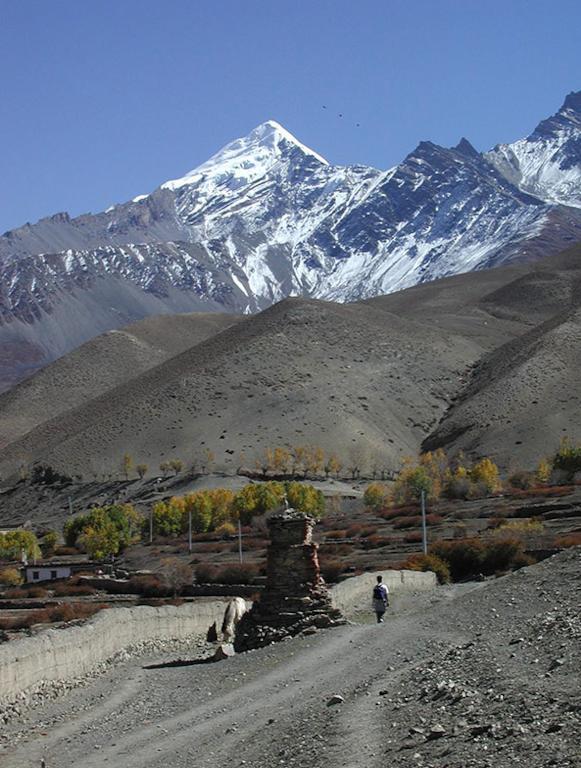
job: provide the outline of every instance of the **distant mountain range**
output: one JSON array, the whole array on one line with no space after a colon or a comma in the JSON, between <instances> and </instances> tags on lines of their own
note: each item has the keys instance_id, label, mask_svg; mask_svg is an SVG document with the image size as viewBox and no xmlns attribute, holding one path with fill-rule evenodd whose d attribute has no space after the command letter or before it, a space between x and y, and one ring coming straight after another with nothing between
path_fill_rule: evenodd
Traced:
<instances>
[{"instance_id":1,"label":"distant mountain range","mask_svg":"<svg viewBox=\"0 0 581 768\"><path fill-rule=\"evenodd\" d=\"M360 166L334 167L272 120L260 125L244 138L236 140L182 178L166 182L155 191L99 213L72 218L63 212L0 236L0 389L4 389L97 334L153 314L199 311L254 313L290 295L346 302L368 298L446 276L555 253L581 240L581 92L571 93L555 115L541 122L529 137L479 154L465 138L449 149L424 141L397 166L386 171Z\"/></svg>"}]
</instances>

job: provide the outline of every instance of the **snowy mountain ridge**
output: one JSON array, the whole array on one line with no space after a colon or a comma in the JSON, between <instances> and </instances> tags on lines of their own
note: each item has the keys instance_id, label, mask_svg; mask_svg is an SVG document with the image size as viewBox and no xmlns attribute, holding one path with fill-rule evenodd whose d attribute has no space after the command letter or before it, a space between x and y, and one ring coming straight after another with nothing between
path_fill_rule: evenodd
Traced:
<instances>
[{"instance_id":1,"label":"snowy mountain ridge","mask_svg":"<svg viewBox=\"0 0 581 768\"><path fill-rule=\"evenodd\" d=\"M4 337L12 344L23 335L34 347L33 357L45 361L96 334L153 313L204 309L254 313L291 294L350 302L452 274L545 255L581 240L581 92L570 94L556 114L540 123L530 136L481 154L464 138L452 149L423 141L399 165L385 171L363 166L333 166L271 119L230 144L181 178L169 180L153 191L100 213L71 218L64 212L0 236L0 353ZM57 326L65 341L58 346L46 329ZM77 321L66 323L71 311Z\"/></svg>"},{"instance_id":2,"label":"snowy mountain ridge","mask_svg":"<svg viewBox=\"0 0 581 768\"><path fill-rule=\"evenodd\" d=\"M523 191L533 195L546 202L572 206L581 208L580 158L581 154L581 92L569 94L560 110L552 118L542 121L528 138L516 141L511 144L499 145L485 155L486 159L494 165L509 181L517 186Z\"/></svg>"}]
</instances>

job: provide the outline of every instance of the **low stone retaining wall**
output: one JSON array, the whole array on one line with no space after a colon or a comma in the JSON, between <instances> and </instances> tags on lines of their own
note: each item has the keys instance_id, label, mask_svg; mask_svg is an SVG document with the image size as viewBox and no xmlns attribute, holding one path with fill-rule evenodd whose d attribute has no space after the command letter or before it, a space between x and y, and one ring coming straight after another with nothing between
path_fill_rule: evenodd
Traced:
<instances>
[{"instance_id":1,"label":"low stone retaining wall","mask_svg":"<svg viewBox=\"0 0 581 768\"><path fill-rule=\"evenodd\" d=\"M377 572L372 572L349 578L333 586L330 590L334 606L338 608L346 615L358 610L369 610L371 605L371 598L373 587L376 583ZM422 591L434 589L437 585L436 575L432 572L420 572L408 570L381 570L384 582L392 595L396 596L401 593Z\"/></svg>"},{"instance_id":2,"label":"low stone retaining wall","mask_svg":"<svg viewBox=\"0 0 581 768\"><path fill-rule=\"evenodd\" d=\"M227 600L201 600L179 606L148 607L144 606L106 609L80 626L48 629L36 636L7 642L0 645L0 701L8 699L43 682L78 678L89 673L91 669L125 649L140 643L156 640L185 640L195 635L204 634L215 620L221 626Z\"/></svg>"}]
</instances>

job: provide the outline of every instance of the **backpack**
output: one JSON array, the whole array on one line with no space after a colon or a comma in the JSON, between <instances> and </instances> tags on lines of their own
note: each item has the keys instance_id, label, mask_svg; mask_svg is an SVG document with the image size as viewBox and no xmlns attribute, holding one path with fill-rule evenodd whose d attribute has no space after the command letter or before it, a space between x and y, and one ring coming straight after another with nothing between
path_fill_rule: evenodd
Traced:
<instances>
[{"instance_id":1,"label":"backpack","mask_svg":"<svg viewBox=\"0 0 581 768\"><path fill-rule=\"evenodd\" d=\"M383 602L387 599L386 598L384 590L380 584L376 584L373 589L373 599L378 600Z\"/></svg>"}]
</instances>

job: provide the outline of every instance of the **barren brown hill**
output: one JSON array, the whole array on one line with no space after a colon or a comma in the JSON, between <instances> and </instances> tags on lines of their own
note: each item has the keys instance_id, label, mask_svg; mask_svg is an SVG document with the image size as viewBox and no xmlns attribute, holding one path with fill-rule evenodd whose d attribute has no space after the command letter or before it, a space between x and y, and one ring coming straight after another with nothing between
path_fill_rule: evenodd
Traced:
<instances>
[{"instance_id":1,"label":"barren brown hill","mask_svg":"<svg viewBox=\"0 0 581 768\"><path fill-rule=\"evenodd\" d=\"M579 364L577 346L581 247L530 265L520 265L457 276L368 301L347 305L290 298L221 332L136 377L39 426L0 452L0 471L3 476L40 460L70 473L83 474L105 466L109 472L117 473L121 456L126 452L155 471L160 461L175 457L187 464L209 451L215 456L214 468L235 471L241 464L251 465L268 448L309 444L337 453L345 466L396 469L403 455L417 452L421 446L445 445L452 453L462 447L473 454L493 454L505 469L514 464L528 465L556 446L565 425L576 431Z\"/></svg>"},{"instance_id":2,"label":"barren brown hill","mask_svg":"<svg viewBox=\"0 0 581 768\"><path fill-rule=\"evenodd\" d=\"M0 396L0 448L17 439L48 419L60 416L65 411L85 403L106 391L136 376L238 321L238 316L222 313L190 313L169 316L165 315L150 317L122 329L107 332L82 345Z\"/></svg>"},{"instance_id":3,"label":"barren brown hill","mask_svg":"<svg viewBox=\"0 0 581 768\"><path fill-rule=\"evenodd\" d=\"M235 325L136 378L38 427L2 451L2 472L41 460L67 472L84 473L105 464L115 472L124 452L156 469L160 460L176 457L188 462L208 449L215 454L217 466L234 471L242 462L251 463L262 450L279 445L316 444L338 453L345 464L373 459L395 469L402 455L416 451L423 437L436 426L470 364L483 353L480 345L364 304L345 305L291 298Z\"/></svg>"},{"instance_id":4,"label":"barren brown hill","mask_svg":"<svg viewBox=\"0 0 581 768\"><path fill-rule=\"evenodd\" d=\"M521 337L504 345L484 359L475 370L470 385L446 415L437 429L424 444L426 448L453 446L454 451L461 449L470 455L475 453L496 456L508 470L534 467L541 457L554 451L562 435L575 440L581 436L581 413L580 404L581 382L581 309L571 309L540 325Z\"/></svg>"}]
</instances>

